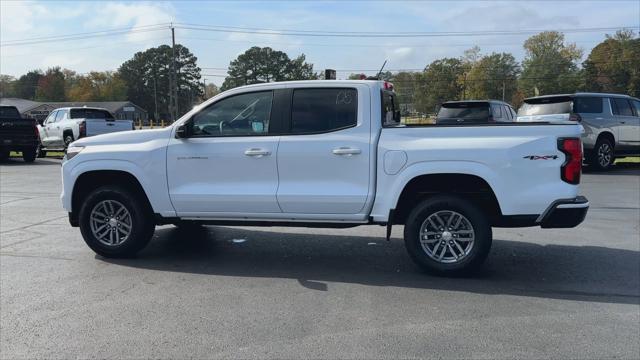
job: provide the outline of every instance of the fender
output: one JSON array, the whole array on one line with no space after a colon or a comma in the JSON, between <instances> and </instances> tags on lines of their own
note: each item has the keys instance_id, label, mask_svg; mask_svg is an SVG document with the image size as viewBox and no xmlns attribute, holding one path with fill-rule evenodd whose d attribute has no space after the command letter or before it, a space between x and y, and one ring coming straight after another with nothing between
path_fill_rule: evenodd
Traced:
<instances>
[{"instance_id":1,"label":"fender","mask_svg":"<svg viewBox=\"0 0 640 360\"><path fill-rule=\"evenodd\" d=\"M67 177L70 181L64 183L62 199L64 208L70 211L72 206L72 193L77 179L83 174L92 171L102 171L107 170L118 171L122 171L130 174L136 178L142 187L153 209L154 213L167 217L175 217L176 213L170 201L167 188L166 181L160 181L166 178L162 176L156 176L155 172L146 171L136 164L130 161L122 160L105 159L101 160L89 160L78 163L68 170L63 167L63 171L67 173ZM157 169L162 171L164 174L164 169ZM154 176L156 181L153 181Z\"/></svg>"},{"instance_id":2,"label":"fender","mask_svg":"<svg viewBox=\"0 0 640 360\"><path fill-rule=\"evenodd\" d=\"M378 176L379 181L377 186L376 199L372 212L372 216L376 222L387 222L390 209L396 209L401 193L408 183L413 179L422 175L445 174L451 174L474 175L486 181L493 191L497 199L500 208L504 210L508 205L505 200L506 195L502 189L504 189L503 183L497 175L487 166L479 162L467 161L428 161L416 162L401 170L401 172L393 176L386 175L383 171L379 171Z\"/></svg>"}]
</instances>

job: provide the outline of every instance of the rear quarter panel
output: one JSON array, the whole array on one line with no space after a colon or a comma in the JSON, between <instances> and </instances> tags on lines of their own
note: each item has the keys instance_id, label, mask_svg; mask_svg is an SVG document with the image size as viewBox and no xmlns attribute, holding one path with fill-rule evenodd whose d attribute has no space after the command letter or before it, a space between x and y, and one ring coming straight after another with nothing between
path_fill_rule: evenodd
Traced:
<instances>
[{"instance_id":1,"label":"rear quarter panel","mask_svg":"<svg viewBox=\"0 0 640 360\"><path fill-rule=\"evenodd\" d=\"M504 126L486 126L398 128L383 128L379 142L376 199L372 213L375 221L386 221L390 209L394 209L405 185L412 179L420 175L449 173L474 175L482 178L490 185L496 196L503 215L526 215L541 214L554 200L575 197L578 193L578 186L567 184L560 179L560 168L565 160L565 155L557 149L557 139L561 137L580 137L582 129L580 125L549 125L516 124ZM406 153L406 161L391 173L385 172L385 157L402 158L397 152ZM534 160L529 159L530 156L547 157Z\"/></svg>"}]
</instances>

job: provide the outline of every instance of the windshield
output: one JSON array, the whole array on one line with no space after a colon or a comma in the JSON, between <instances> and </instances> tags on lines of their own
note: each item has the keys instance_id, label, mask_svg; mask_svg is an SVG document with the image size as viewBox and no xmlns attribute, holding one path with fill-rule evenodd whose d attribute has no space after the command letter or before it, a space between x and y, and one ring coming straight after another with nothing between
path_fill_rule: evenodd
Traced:
<instances>
[{"instance_id":1,"label":"windshield","mask_svg":"<svg viewBox=\"0 0 640 360\"><path fill-rule=\"evenodd\" d=\"M486 118L490 116L489 107L489 103L478 102L476 103L448 103L443 104L437 115L437 119L454 118L469 119L482 118Z\"/></svg>"},{"instance_id":2,"label":"windshield","mask_svg":"<svg viewBox=\"0 0 640 360\"><path fill-rule=\"evenodd\" d=\"M549 98L529 99L525 101L518 111L518 116L545 115L572 113L573 105L573 99L569 97L553 97Z\"/></svg>"}]
</instances>

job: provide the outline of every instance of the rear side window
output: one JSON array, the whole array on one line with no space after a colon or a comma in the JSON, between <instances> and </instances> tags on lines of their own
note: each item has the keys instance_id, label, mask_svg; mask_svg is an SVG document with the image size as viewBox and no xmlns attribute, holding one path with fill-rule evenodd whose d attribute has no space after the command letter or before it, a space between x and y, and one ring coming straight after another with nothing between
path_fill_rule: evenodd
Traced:
<instances>
[{"instance_id":1,"label":"rear side window","mask_svg":"<svg viewBox=\"0 0 640 360\"><path fill-rule=\"evenodd\" d=\"M111 113L105 110L97 109L91 109L87 108L87 109L81 108L83 109L70 109L70 118L73 119L113 119Z\"/></svg>"},{"instance_id":2,"label":"rear side window","mask_svg":"<svg viewBox=\"0 0 640 360\"><path fill-rule=\"evenodd\" d=\"M324 132L328 132L355 126L357 122L357 90L344 88L334 89L329 88L327 89L295 89L293 93L291 121L291 133L296 134L303 134Z\"/></svg>"},{"instance_id":3,"label":"rear side window","mask_svg":"<svg viewBox=\"0 0 640 360\"><path fill-rule=\"evenodd\" d=\"M392 126L397 125L401 122L399 109L397 99L394 92L389 91L381 91L382 99L382 116L383 126Z\"/></svg>"},{"instance_id":4,"label":"rear side window","mask_svg":"<svg viewBox=\"0 0 640 360\"><path fill-rule=\"evenodd\" d=\"M18 108L6 106L8 107L0 107L0 118L20 118L20 115L17 109Z\"/></svg>"},{"instance_id":5,"label":"rear side window","mask_svg":"<svg viewBox=\"0 0 640 360\"><path fill-rule=\"evenodd\" d=\"M438 119L458 118L465 119L483 119L489 117L489 103L476 102L478 103L444 103L437 114Z\"/></svg>"},{"instance_id":6,"label":"rear side window","mask_svg":"<svg viewBox=\"0 0 640 360\"><path fill-rule=\"evenodd\" d=\"M509 111L509 107L505 105L502 105L502 112L503 110L505 120L509 120L510 121L514 119L511 116L511 111Z\"/></svg>"},{"instance_id":7,"label":"rear side window","mask_svg":"<svg viewBox=\"0 0 640 360\"><path fill-rule=\"evenodd\" d=\"M566 96L559 97L551 97L527 99L520 108L518 112L518 116L541 115L547 115L571 113L573 112L573 98Z\"/></svg>"},{"instance_id":8,"label":"rear side window","mask_svg":"<svg viewBox=\"0 0 640 360\"><path fill-rule=\"evenodd\" d=\"M493 118L496 120L498 120L502 118L502 110L500 105L493 104L491 105Z\"/></svg>"},{"instance_id":9,"label":"rear side window","mask_svg":"<svg viewBox=\"0 0 640 360\"><path fill-rule=\"evenodd\" d=\"M579 113L603 113L603 99L598 97L579 97L574 99L574 112Z\"/></svg>"},{"instance_id":10,"label":"rear side window","mask_svg":"<svg viewBox=\"0 0 640 360\"><path fill-rule=\"evenodd\" d=\"M612 106L613 114L617 115L626 116L634 116L633 110L632 110L630 102L626 99L616 98L612 98L611 101Z\"/></svg>"}]
</instances>

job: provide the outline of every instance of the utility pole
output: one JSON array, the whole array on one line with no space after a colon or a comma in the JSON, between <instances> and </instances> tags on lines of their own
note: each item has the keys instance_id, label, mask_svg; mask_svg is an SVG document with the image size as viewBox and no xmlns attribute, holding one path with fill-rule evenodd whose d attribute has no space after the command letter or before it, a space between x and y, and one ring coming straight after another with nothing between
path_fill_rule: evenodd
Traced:
<instances>
[{"instance_id":1,"label":"utility pole","mask_svg":"<svg viewBox=\"0 0 640 360\"><path fill-rule=\"evenodd\" d=\"M206 78L203 77L203 97L205 101L207 99L206 82Z\"/></svg>"},{"instance_id":2,"label":"utility pole","mask_svg":"<svg viewBox=\"0 0 640 360\"><path fill-rule=\"evenodd\" d=\"M157 96L157 81L155 71L154 74L154 99L155 109L154 116L154 120L158 121L159 117L158 111Z\"/></svg>"},{"instance_id":3,"label":"utility pole","mask_svg":"<svg viewBox=\"0 0 640 360\"><path fill-rule=\"evenodd\" d=\"M178 105L178 88L177 69L176 65L175 42L175 28L171 25L172 41L172 56L171 77L173 78L171 92L172 92L171 117L171 121L174 122L177 118L179 112Z\"/></svg>"}]
</instances>

